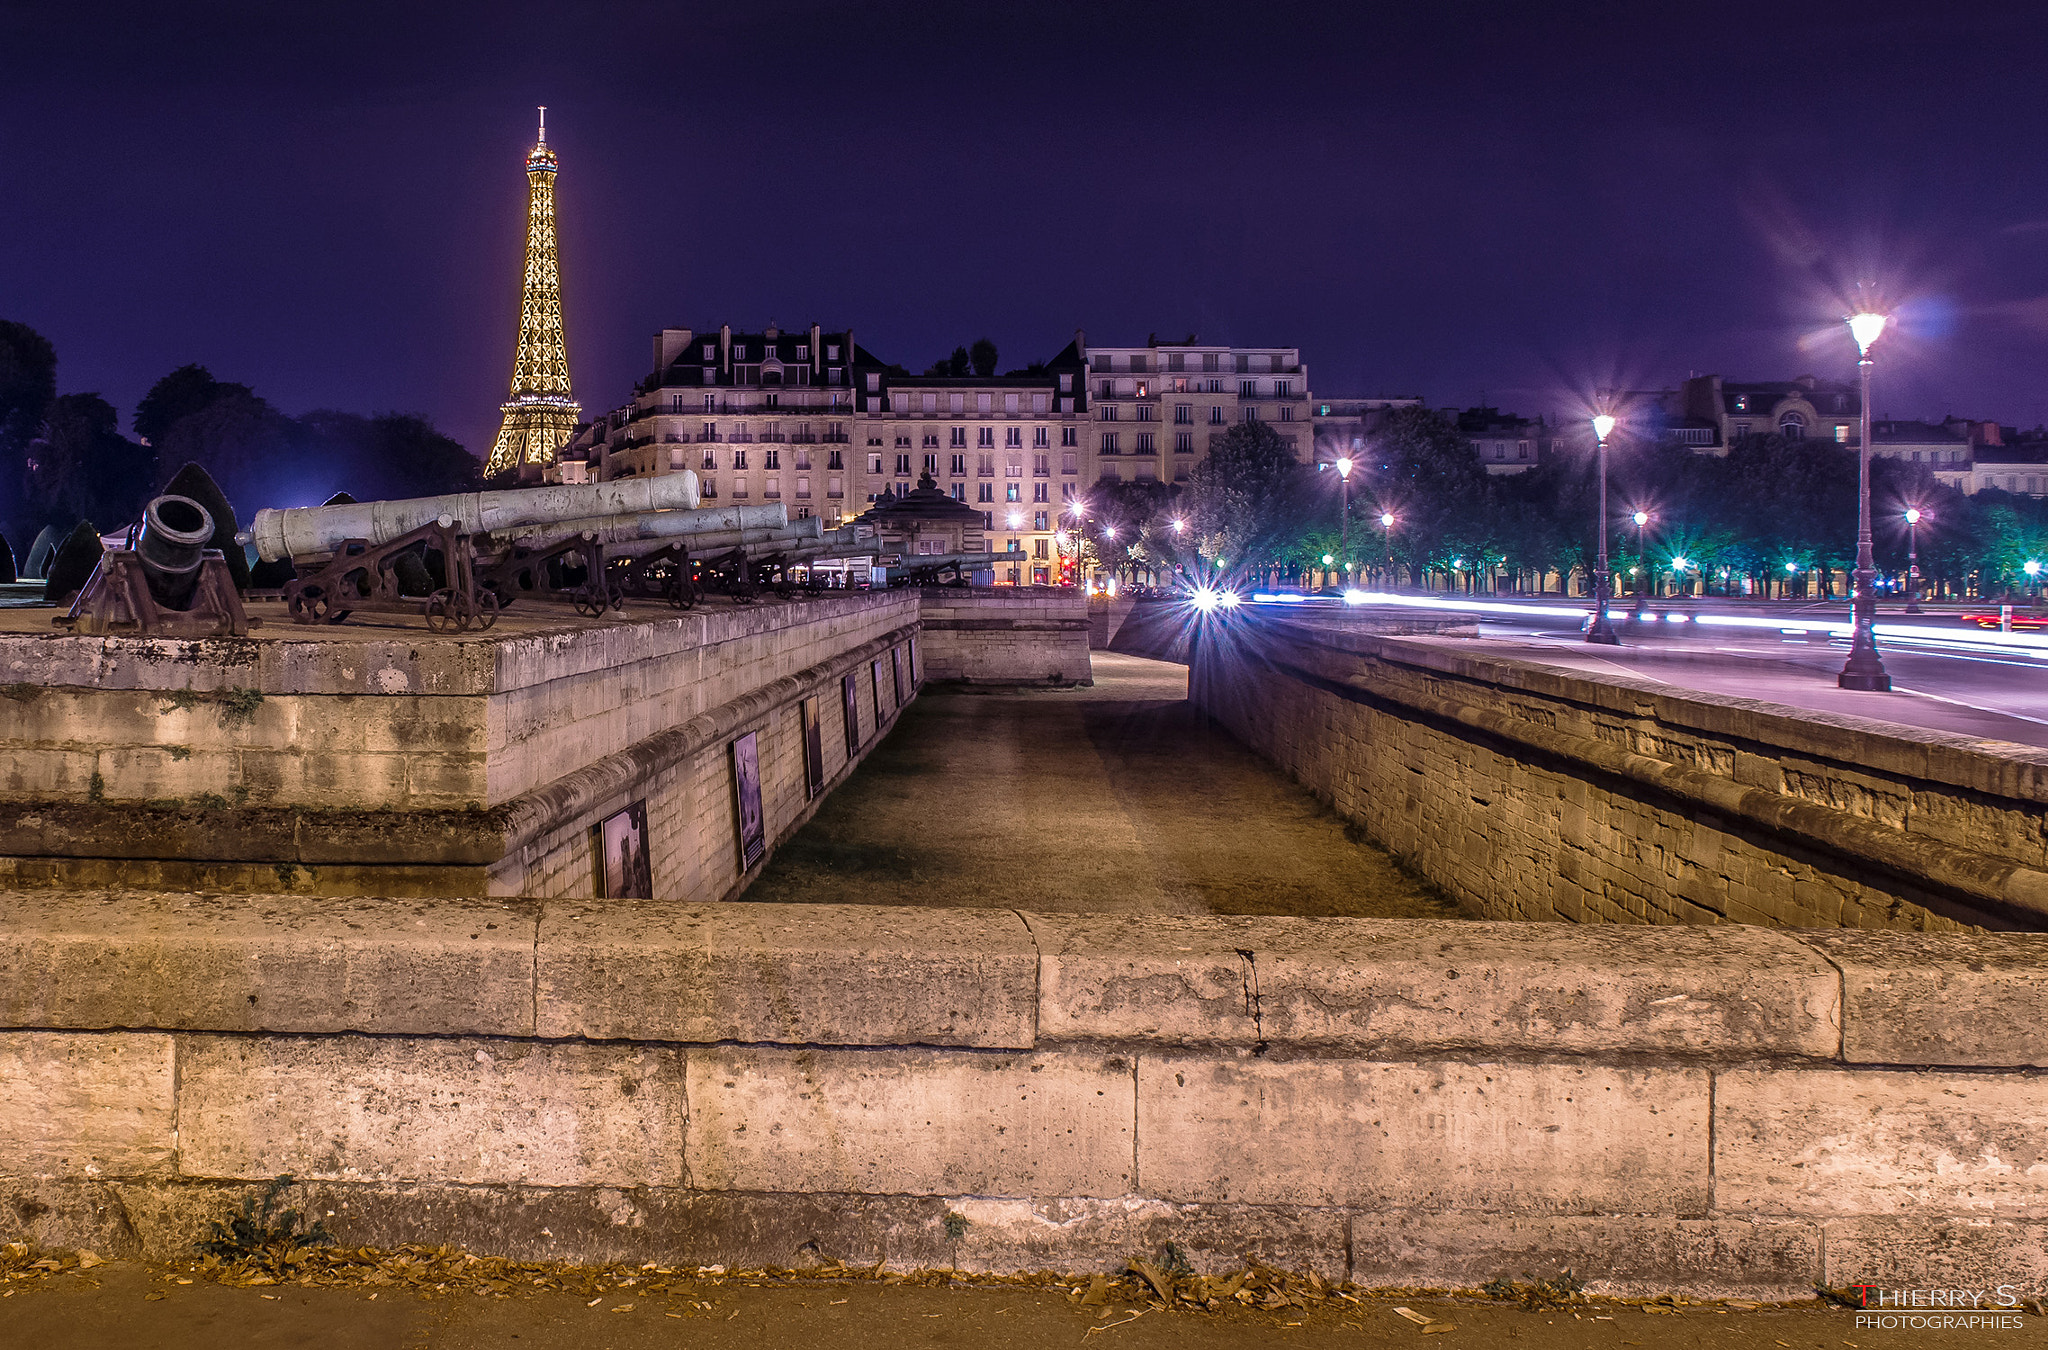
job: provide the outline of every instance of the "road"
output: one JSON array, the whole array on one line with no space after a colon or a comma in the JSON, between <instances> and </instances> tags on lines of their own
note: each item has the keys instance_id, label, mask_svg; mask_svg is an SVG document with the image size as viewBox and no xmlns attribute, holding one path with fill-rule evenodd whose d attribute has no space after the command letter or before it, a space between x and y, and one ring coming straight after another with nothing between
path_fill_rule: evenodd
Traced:
<instances>
[{"instance_id":1,"label":"road","mask_svg":"<svg viewBox=\"0 0 2048 1350\"><path fill-rule=\"evenodd\" d=\"M1890 693L1845 692L1834 683L1847 653L1847 606L1698 600L1649 605L1638 622L1624 603L1610 609L1622 645L1613 648L1583 643L1584 605L1558 598L1483 597L1446 603L1446 597L1401 596L1396 603L1288 605L1287 610L1319 621L1436 611L1469 613L1477 623L1478 637L1421 639L1595 674L1652 680L1680 688L1845 714L1976 738L2048 748L2048 633L1990 633L1962 621L1960 606L1915 616L1887 607L1878 618L1879 648L1895 685Z\"/></svg>"}]
</instances>

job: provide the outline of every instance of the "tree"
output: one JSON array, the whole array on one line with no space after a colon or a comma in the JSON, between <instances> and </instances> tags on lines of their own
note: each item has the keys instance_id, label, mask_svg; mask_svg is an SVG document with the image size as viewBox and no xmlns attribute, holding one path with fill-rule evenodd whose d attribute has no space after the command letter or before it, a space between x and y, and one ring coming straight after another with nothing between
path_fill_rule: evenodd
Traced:
<instances>
[{"instance_id":1,"label":"tree","mask_svg":"<svg viewBox=\"0 0 2048 1350\"><path fill-rule=\"evenodd\" d=\"M302 428L243 386L230 385L226 394L176 419L155 445L161 463L195 462L208 471L241 517L249 517L257 507L307 498L316 501L326 494L318 488L333 472L315 459L307 460Z\"/></svg>"},{"instance_id":2,"label":"tree","mask_svg":"<svg viewBox=\"0 0 2048 1350\"><path fill-rule=\"evenodd\" d=\"M458 443L436 430L428 419L418 415L389 413L373 417L322 409L298 419L298 443L304 447L300 459L323 470L317 481L309 476L297 496L325 496L342 489L358 500L425 496L478 489L482 482L482 464Z\"/></svg>"},{"instance_id":3,"label":"tree","mask_svg":"<svg viewBox=\"0 0 2048 1350\"><path fill-rule=\"evenodd\" d=\"M998 349L992 341L985 336L976 339L969 350L969 357L974 373L984 379L994 376L998 363Z\"/></svg>"},{"instance_id":4,"label":"tree","mask_svg":"<svg viewBox=\"0 0 2048 1350\"><path fill-rule=\"evenodd\" d=\"M1397 551L1417 570L1446 567L1453 558L1474 551L1481 527L1487 477L1475 449L1447 415L1420 407L1403 407L1390 412L1375 438L1366 468L1369 489L1378 511L1391 511L1399 520Z\"/></svg>"},{"instance_id":5,"label":"tree","mask_svg":"<svg viewBox=\"0 0 2048 1350\"><path fill-rule=\"evenodd\" d=\"M956 347L946 363L946 373L955 378L964 378L971 374L972 363L969 351L964 347Z\"/></svg>"},{"instance_id":6,"label":"tree","mask_svg":"<svg viewBox=\"0 0 2048 1350\"><path fill-rule=\"evenodd\" d=\"M27 446L38 434L55 397L56 356L52 344L37 331L22 323L0 320L0 527L13 527L17 532L30 527L24 482Z\"/></svg>"},{"instance_id":7,"label":"tree","mask_svg":"<svg viewBox=\"0 0 2048 1350\"><path fill-rule=\"evenodd\" d=\"M138 404L134 420L135 433L151 445L158 445L180 421L199 412L224 399L240 396L254 397L248 386L216 380L205 366L188 363L158 380Z\"/></svg>"},{"instance_id":8,"label":"tree","mask_svg":"<svg viewBox=\"0 0 2048 1350\"><path fill-rule=\"evenodd\" d=\"M1232 427L1217 443L1193 475L1184 496L1200 553L1237 571L1273 561L1285 553L1308 503L1307 484L1310 475L1275 431L1264 422L1243 422Z\"/></svg>"},{"instance_id":9,"label":"tree","mask_svg":"<svg viewBox=\"0 0 2048 1350\"><path fill-rule=\"evenodd\" d=\"M155 492L155 457L148 448L119 434L116 408L96 393L61 395L54 400L38 437L29 444L26 459L26 503L38 522L62 526L86 519L106 531L140 519L142 507Z\"/></svg>"}]
</instances>

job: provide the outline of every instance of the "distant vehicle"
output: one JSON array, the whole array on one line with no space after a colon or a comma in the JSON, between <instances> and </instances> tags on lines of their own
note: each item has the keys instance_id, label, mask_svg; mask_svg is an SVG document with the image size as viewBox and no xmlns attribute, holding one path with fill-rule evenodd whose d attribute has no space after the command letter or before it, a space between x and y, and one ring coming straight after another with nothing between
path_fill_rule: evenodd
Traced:
<instances>
[{"instance_id":1,"label":"distant vehicle","mask_svg":"<svg viewBox=\"0 0 2048 1350\"><path fill-rule=\"evenodd\" d=\"M2032 611L2022 611L2015 607L2010 614L2010 627L2012 631L2032 631L2048 629L2048 616ZM1985 629L1997 630L2001 628L2001 617L1997 611L1973 613L1964 613L1961 617L1964 621Z\"/></svg>"}]
</instances>

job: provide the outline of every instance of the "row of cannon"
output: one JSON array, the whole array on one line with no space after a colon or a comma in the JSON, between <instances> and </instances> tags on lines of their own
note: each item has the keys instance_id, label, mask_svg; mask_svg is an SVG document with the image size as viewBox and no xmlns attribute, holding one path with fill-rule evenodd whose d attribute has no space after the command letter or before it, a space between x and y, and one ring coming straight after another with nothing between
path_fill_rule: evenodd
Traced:
<instances>
[{"instance_id":1,"label":"row of cannon","mask_svg":"<svg viewBox=\"0 0 2048 1350\"><path fill-rule=\"evenodd\" d=\"M357 612L417 612L435 632L490 627L505 606L525 598L562 599L592 617L641 597L686 610L711 591L748 604L765 588L793 590L798 569L815 586L812 560L877 557L884 548L870 530L851 524L827 531L819 518L789 519L782 504L704 507L695 474L686 472L584 485L552 485L374 502L339 500L317 507L261 509L233 542L257 554L256 589L275 586L296 624L334 624ZM216 514L192 496L169 494L153 499L121 548L109 549L61 623L81 632L136 632L190 636L247 632L249 622L226 560ZM924 580L966 580L972 570L994 566L1007 553L915 558Z\"/></svg>"}]
</instances>

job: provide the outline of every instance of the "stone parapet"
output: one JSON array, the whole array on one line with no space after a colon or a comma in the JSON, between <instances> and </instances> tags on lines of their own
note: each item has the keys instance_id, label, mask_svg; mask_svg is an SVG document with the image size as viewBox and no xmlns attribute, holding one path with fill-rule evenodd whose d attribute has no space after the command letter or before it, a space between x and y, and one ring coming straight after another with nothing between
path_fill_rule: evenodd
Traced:
<instances>
[{"instance_id":1,"label":"stone parapet","mask_svg":"<svg viewBox=\"0 0 2048 1350\"><path fill-rule=\"evenodd\" d=\"M457 634L275 624L249 638L194 641L20 633L0 628L0 885L313 892L331 895L593 894L592 826L636 800L646 802L657 895L708 902L730 893L748 873L734 862L729 741L755 731L770 848L807 819L815 801L804 768L802 704L813 699L826 781L841 780L909 697L918 608L915 595L861 592L596 622L516 610L488 632ZM855 736L845 735L841 679L856 679Z\"/></svg>"},{"instance_id":2,"label":"stone parapet","mask_svg":"<svg viewBox=\"0 0 2048 1350\"><path fill-rule=\"evenodd\" d=\"M1462 653L1454 641L1372 635L1337 624L1261 614L1205 620L1191 674L1191 699L1253 748L1273 760L1409 865L1483 917L1633 923L1720 923L1923 930L2048 928L2048 751L1709 694Z\"/></svg>"},{"instance_id":3,"label":"stone parapet","mask_svg":"<svg viewBox=\"0 0 2048 1350\"><path fill-rule=\"evenodd\" d=\"M933 588L919 591L923 658L928 676L941 682L1006 686L1091 684L1090 619L1085 597L1077 590L1057 588Z\"/></svg>"},{"instance_id":4,"label":"stone parapet","mask_svg":"<svg viewBox=\"0 0 2048 1350\"><path fill-rule=\"evenodd\" d=\"M344 1242L450 1241L537 1259L792 1263L806 1246L852 1261L989 1269L1094 1268L1174 1242L1204 1270L1262 1260L1371 1284L1470 1284L1536 1267L1569 1267L1605 1290L1802 1295L1813 1282L2048 1286L2048 1032L2029 1010L2048 976L2048 935L1891 935L1732 927L1665 931L1536 924L1176 917L1139 929L1110 916L844 907L430 900L347 907L312 898L37 894L0 896L0 1228L36 1240L173 1256L247 1188L292 1172Z\"/></svg>"}]
</instances>

